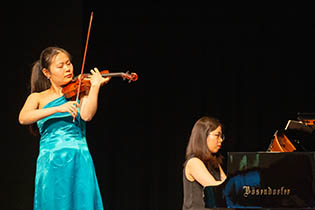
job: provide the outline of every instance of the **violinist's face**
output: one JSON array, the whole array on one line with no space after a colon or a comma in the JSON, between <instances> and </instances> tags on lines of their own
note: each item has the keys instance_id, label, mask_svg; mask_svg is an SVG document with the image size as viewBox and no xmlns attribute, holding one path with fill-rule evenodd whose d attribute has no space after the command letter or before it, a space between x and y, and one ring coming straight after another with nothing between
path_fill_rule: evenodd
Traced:
<instances>
[{"instance_id":1,"label":"violinist's face","mask_svg":"<svg viewBox=\"0 0 315 210\"><path fill-rule=\"evenodd\" d=\"M73 76L73 66L71 62L69 57L65 53L61 52L55 56L52 60L52 62L48 71L44 69L43 72L46 76L46 77L50 79L51 83L53 83L58 86L62 86L68 83L72 80Z\"/></svg>"}]
</instances>

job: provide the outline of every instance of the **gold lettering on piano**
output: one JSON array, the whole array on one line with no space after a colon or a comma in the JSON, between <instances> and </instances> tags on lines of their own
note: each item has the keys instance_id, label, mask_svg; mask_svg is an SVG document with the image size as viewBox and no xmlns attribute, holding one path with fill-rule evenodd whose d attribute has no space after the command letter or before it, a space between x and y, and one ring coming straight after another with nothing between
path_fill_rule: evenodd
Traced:
<instances>
[{"instance_id":1,"label":"gold lettering on piano","mask_svg":"<svg viewBox=\"0 0 315 210\"><path fill-rule=\"evenodd\" d=\"M261 196L259 195L268 196L276 196L283 195L285 196L290 195L291 190L288 188L283 187L277 188L272 189L271 187L264 188L260 188L252 186L243 186L244 192L243 196L245 197L252 196Z\"/></svg>"}]
</instances>

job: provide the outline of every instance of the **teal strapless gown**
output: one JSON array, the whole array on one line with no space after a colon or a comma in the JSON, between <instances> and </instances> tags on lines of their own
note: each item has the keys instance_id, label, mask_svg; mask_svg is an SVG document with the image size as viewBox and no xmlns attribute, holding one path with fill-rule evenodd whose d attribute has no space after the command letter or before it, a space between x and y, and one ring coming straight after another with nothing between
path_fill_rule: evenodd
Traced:
<instances>
[{"instance_id":1,"label":"teal strapless gown","mask_svg":"<svg viewBox=\"0 0 315 210\"><path fill-rule=\"evenodd\" d=\"M34 210L98 210L103 209L102 200L96 176L93 162L87 144L86 139L85 122L80 117L79 113L74 122L70 113L57 113L38 121L37 124L41 135L39 155L37 161L35 183L34 206ZM44 106L43 108L55 107L63 104L67 102L66 98L62 96Z\"/></svg>"}]
</instances>

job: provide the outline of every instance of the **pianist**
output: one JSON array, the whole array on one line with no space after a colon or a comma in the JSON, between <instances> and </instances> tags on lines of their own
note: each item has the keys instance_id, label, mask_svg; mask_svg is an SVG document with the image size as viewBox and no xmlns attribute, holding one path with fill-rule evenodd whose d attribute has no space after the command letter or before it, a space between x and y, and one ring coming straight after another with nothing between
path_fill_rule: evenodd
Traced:
<instances>
[{"instance_id":1,"label":"pianist","mask_svg":"<svg viewBox=\"0 0 315 210\"><path fill-rule=\"evenodd\" d=\"M184 196L182 210L201 210L206 208L204 207L217 207L213 196L214 189L225 181L226 176L221 166L223 156L219 152L221 145L224 140L224 137L222 129L222 125L218 119L212 117L204 116L197 121L193 127L186 150L186 160L184 164L183 175L183 190ZM209 195L204 196L204 192ZM207 197L207 201L203 199Z\"/></svg>"}]
</instances>

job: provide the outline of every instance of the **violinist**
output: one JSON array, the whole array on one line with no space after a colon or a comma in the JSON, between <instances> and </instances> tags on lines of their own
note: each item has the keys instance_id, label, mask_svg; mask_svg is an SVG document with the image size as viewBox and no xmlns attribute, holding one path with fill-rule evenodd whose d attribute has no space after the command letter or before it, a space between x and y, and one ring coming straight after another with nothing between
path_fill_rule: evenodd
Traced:
<instances>
[{"instance_id":1,"label":"violinist","mask_svg":"<svg viewBox=\"0 0 315 210\"><path fill-rule=\"evenodd\" d=\"M48 47L41 52L39 60L35 62L32 68L31 81L31 92L19 114L19 122L23 125L30 125L36 123L40 136L40 145L36 168L34 203L34 210L40 210L45 209L49 210L62 209L89 209L98 210L103 209L102 200L92 159L86 141L86 132L85 121L91 121L97 110L98 98L100 86L108 82L110 78L103 78L96 67L91 71L91 75L86 79L90 80L91 85L89 91L85 94L80 94L78 102L65 97L62 91L64 86L70 82L73 78L73 67L70 54L64 49L56 47Z\"/></svg>"}]
</instances>

